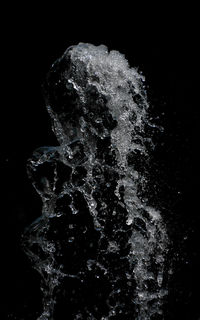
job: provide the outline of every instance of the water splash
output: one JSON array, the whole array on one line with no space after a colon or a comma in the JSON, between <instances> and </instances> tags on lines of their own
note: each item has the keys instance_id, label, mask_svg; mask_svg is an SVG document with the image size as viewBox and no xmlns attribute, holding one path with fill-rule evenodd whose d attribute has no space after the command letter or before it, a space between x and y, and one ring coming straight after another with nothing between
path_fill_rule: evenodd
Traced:
<instances>
[{"instance_id":1,"label":"water splash","mask_svg":"<svg viewBox=\"0 0 200 320\"><path fill-rule=\"evenodd\" d=\"M52 121L52 127L59 143L58 147L45 147L37 149L28 163L28 173L43 202L42 216L38 219L26 230L24 243L25 249L42 278L41 287L43 294L43 312L37 320L60 319L59 310L64 309L69 319L155 319L162 318L162 303L167 291L163 283L165 259L167 253L168 239L165 226L160 212L149 206L148 196L145 192L149 161L148 149L153 143L144 130L149 125L147 114L148 106L144 84L144 77L133 68L129 68L127 60L117 51L108 52L107 47L81 43L67 49L63 56L54 63L47 77L46 88L46 101L47 109Z\"/></svg>"}]
</instances>

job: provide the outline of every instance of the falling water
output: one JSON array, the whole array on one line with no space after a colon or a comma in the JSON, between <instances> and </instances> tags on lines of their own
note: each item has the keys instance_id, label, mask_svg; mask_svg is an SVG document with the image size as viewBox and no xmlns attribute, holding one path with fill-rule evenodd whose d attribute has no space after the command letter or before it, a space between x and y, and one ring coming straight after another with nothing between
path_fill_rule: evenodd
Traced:
<instances>
[{"instance_id":1,"label":"falling water","mask_svg":"<svg viewBox=\"0 0 200 320\"><path fill-rule=\"evenodd\" d=\"M25 231L24 244L26 252L32 261L34 267L41 275L41 287L43 299L43 310L38 320L57 319L92 319L136 319L140 320L153 319L163 319L163 299L168 292L163 281L168 242L166 230L162 217L162 213L150 206L145 188L148 182L148 168L150 161L148 150L153 143L144 130L151 125L148 121L148 106L143 76L134 68L130 68L124 56L116 51L108 51L107 47L81 43L67 49L63 56L53 64L46 80L46 106L52 122L52 127L59 145L55 147L45 147L37 149L28 163L28 173L43 202L42 215ZM66 315L59 313L61 309L65 311Z\"/></svg>"}]
</instances>

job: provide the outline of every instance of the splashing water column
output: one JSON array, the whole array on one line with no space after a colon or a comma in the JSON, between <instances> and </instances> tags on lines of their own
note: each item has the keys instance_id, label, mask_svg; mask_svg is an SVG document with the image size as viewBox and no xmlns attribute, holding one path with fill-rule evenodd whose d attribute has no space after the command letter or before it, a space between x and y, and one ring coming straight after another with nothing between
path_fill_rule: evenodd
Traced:
<instances>
[{"instance_id":1,"label":"splashing water column","mask_svg":"<svg viewBox=\"0 0 200 320\"><path fill-rule=\"evenodd\" d=\"M28 163L28 174L43 203L42 215L26 230L24 243L25 251L33 262L33 266L41 274L41 289L43 297L43 310L38 320L59 319L66 317L70 319L162 319L162 306L167 290L163 282L165 259L167 253L168 239L161 212L149 206L145 186L147 182L146 165L149 160L146 144L151 142L144 129L148 124L148 106L144 84L144 78L135 68L130 68L124 56L116 51L108 51L107 47L81 43L67 49L63 56L53 64L47 76L45 85L47 110L52 122L52 128L58 142L57 147L43 147L36 150Z\"/></svg>"}]
</instances>

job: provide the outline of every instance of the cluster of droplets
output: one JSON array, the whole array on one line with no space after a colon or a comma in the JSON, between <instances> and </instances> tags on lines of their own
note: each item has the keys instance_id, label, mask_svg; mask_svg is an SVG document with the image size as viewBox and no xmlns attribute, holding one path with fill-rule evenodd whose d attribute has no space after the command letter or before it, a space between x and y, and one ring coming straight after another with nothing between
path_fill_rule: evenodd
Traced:
<instances>
[{"instance_id":1,"label":"cluster of droplets","mask_svg":"<svg viewBox=\"0 0 200 320\"><path fill-rule=\"evenodd\" d=\"M47 96L47 109L52 121L53 130L59 142L59 147L40 148L29 161L29 174L37 191L41 196L43 203L42 217L31 225L26 236L26 250L43 279L43 312L39 320L53 319L56 291L65 277L75 277L82 282L94 272L95 278L108 283L110 288L105 301L107 308L103 313L97 305L94 309L85 306L84 311L77 311L73 319L122 319L150 319L157 314L162 316L162 301L167 292L163 285L164 267L168 238L160 212L148 206L146 198L139 196L139 189L144 189L146 182L145 174L137 170L135 163L140 162L140 158L149 160L145 144L150 139L145 136L145 125L148 125L147 114L148 105L144 85L144 77L133 68L129 68L128 62L123 55L116 51L109 52L105 46L95 46L81 43L68 49L64 54L52 67L49 74L48 83L49 89L56 90ZM54 241L46 235L51 227L50 219L59 219L64 215L58 204L64 197L69 199L68 207L72 215L78 216L82 209L77 204L77 194L81 197L90 214L97 237L95 256L88 257L84 266L75 274L66 273L57 256L62 250L59 246L59 241ZM39 168L45 163L50 165L52 173L51 178L34 178ZM59 175L58 167L60 163L69 169ZM33 247L36 242L45 258L41 258L41 252L34 253ZM76 242L75 236L69 236L68 244ZM70 97L72 108L67 105L66 95ZM69 229L74 229L73 224L69 224ZM59 98L58 93L65 97Z\"/></svg>"}]
</instances>

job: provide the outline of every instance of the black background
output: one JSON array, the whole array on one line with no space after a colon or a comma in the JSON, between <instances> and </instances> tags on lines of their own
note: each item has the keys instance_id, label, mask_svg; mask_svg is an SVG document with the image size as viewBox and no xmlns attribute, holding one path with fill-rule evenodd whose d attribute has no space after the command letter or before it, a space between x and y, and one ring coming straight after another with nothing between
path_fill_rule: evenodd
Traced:
<instances>
[{"instance_id":1,"label":"black background","mask_svg":"<svg viewBox=\"0 0 200 320\"><path fill-rule=\"evenodd\" d=\"M112 21L113 15L105 17L105 11L96 21L95 12L87 17L79 9L80 19L75 9L64 8L59 13L54 12L50 15L44 10L30 8L26 12L21 8L12 8L7 14L1 30L2 34L1 40L3 57L1 61L1 76L4 83L1 101L1 161L0 165L2 190L1 209L2 252L1 261L3 266L2 281L6 284L1 288L5 298L2 308L5 319L34 319L33 315L40 307L39 277L21 250L20 239L24 228L40 215L41 203L26 175L26 162L33 150L40 146L57 144L51 129L42 94L41 85L50 66L64 51L68 46L82 42L107 45L109 49L115 49L125 54L131 66L137 67L145 74L152 116L160 118L158 122L164 126L165 130L157 139L158 145L155 152L154 159L162 174L155 174L161 185L158 196L165 211L170 236L174 244L173 252L176 266L170 287L170 295L168 307L168 319L199 319L200 315L198 302L200 282L199 267L200 256L199 249L200 240L199 231L200 224L199 213L199 174L198 161L200 112L198 102L194 97L195 93L197 60L195 30L193 26L188 27L188 19L176 20L172 22L170 14L163 23L162 13L158 22L151 18L147 23L141 11L133 12L130 20L122 12Z\"/></svg>"}]
</instances>

